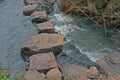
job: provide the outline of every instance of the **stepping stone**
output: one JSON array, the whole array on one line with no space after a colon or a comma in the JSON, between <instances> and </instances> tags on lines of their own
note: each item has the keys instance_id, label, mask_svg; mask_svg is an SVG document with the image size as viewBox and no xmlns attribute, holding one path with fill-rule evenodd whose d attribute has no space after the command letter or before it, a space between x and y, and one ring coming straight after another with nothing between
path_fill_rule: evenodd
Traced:
<instances>
[{"instance_id":1,"label":"stepping stone","mask_svg":"<svg viewBox=\"0 0 120 80\"><path fill-rule=\"evenodd\" d=\"M54 54L51 52L49 53L37 54L30 57L29 59L30 63L29 64L29 68L30 70L34 70L43 71L43 72L47 70L51 70L50 69L58 67Z\"/></svg>"},{"instance_id":2,"label":"stepping stone","mask_svg":"<svg viewBox=\"0 0 120 80\"><path fill-rule=\"evenodd\" d=\"M27 41L23 44L22 49L22 53L29 56L34 54L41 53L45 53L52 52L53 50L54 54L59 54L62 49L62 47L64 44L64 36L60 34L53 34L43 33L41 34L40 34L32 36L26 40Z\"/></svg>"},{"instance_id":3,"label":"stepping stone","mask_svg":"<svg viewBox=\"0 0 120 80\"><path fill-rule=\"evenodd\" d=\"M25 80L45 80L45 75L42 73L37 72L39 71L34 70L30 70L28 71L27 71L24 77L25 77Z\"/></svg>"},{"instance_id":4,"label":"stepping stone","mask_svg":"<svg viewBox=\"0 0 120 80\"><path fill-rule=\"evenodd\" d=\"M30 15L36 10L42 10L42 6L41 6L37 4L31 4L33 5L28 5L24 7L23 12L24 15Z\"/></svg>"},{"instance_id":5,"label":"stepping stone","mask_svg":"<svg viewBox=\"0 0 120 80\"><path fill-rule=\"evenodd\" d=\"M34 11L31 15L32 22L38 22L36 23L46 22L48 20L48 16L46 12L47 11Z\"/></svg>"},{"instance_id":6,"label":"stepping stone","mask_svg":"<svg viewBox=\"0 0 120 80\"><path fill-rule=\"evenodd\" d=\"M47 80L62 80L62 75L58 68L55 68L47 72L47 76L46 74Z\"/></svg>"},{"instance_id":7,"label":"stepping stone","mask_svg":"<svg viewBox=\"0 0 120 80\"><path fill-rule=\"evenodd\" d=\"M43 22L45 23L41 23L37 24L37 28L39 33L54 33L54 28L53 24L52 24L49 22Z\"/></svg>"},{"instance_id":8,"label":"stepping stone","mask_svg":"<svg viewBox=\"0 0 120 80\"><path fill-rule=\"evenodd\" d=\"M34 4L42 4L43 2L43 0L24 0L25 5Z\"/></svg>"}]
</instances>

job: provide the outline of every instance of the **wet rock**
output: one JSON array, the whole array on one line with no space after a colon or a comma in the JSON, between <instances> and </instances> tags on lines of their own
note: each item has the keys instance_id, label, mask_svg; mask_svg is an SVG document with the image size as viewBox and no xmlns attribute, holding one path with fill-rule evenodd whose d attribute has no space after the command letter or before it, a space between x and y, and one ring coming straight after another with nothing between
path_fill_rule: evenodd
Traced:
<instances>
[{"instance_id":1,"label":"wet rock","mask_svg":"<svg viewBox=\"0 0 120 80\"><path fill-rule=\"evenodd\" d=\"M103 72L107 75L109 76L107 77L111 79L109 80L119 80L120 78L120 51L116 52L111 54L112 55L106 56L102 59L96 62L97 64L100 68L101 72ZM110 76L111 75L113 76Z\"/></svg>"},{"instance_id":2,"label":"wet rock","mask_svg":"<svg viewBox=\"0 0 120 80\"><path fill-rule=\"evenodd\" d=\"M41 23L37 24L37 28L39 33L53 33L54 31L54 27L52 23L48 22L43 22L45 23Z\"/></svg>"},{"instance_id":3,"label":"wet rock","mask_svg":"<svg viewBox=\"0 0 120 80\"><path fill-rule=\"evenodd\" d=\"M90 67L89 71L88 69L87 72L87 77L94 79L98 79L99 77L99 72L96 67Z\"/></svg>"},{"instance_id":4,"label":"wet rock","mask_svg":"<svg viewBox=\"0 0 120 80\"><path fill-rule=\"evenodd\" d=\"M22 49L22 53L29 56L34 54L41 53L45 53L53 51L55 55L56 54L60 54L59 53L62 49L63 44L64 46L64 39L63 35L57 34L52 34L42 33L42 34L31 36L33 37L28 38L28 40L25 40L27 41L23 44Z\"/></svg>"},{"instance_id":5,"label":"wet rock","mask_svg":"<svg viewBox=\"0 0 120 80\"><path fill-rule=\"evenodd\" d=\"M50 69L58 67L54 54L51 52L50 53L38 54L34 55L29 58L30 63L29 64L29 69L32 70L36 70L43 71L50 70Z\"/></svg>"},{"instance_id":6,"label":"wet rock","mask_svg":"<svg viewBox=\"0 0 120 80\"><path fill-rule=\"evenodd\" d=\"M48 20L48 16L46 12L47 11L34 11L31 15L32 22L38 22L36 23L46 22Z\"/></svg>"},{"instance_id":7,"label":"wet rock","mask_svg":"<svg viewBox=\"0 0 120 80\"><path fill-rule=\"evenodd\" d=\"M28 5L24 7L23 12L24 15L28 15L32 14L35 10L42 10L42 6L41 6L38 4L31 4L33 5Z\"/></svg>"},{"instance_id":8,"label":"wet rock","mask_svg":"<svg viewBox=\"0 0 120 80\"><path fill-rule=\"evenodd\" d=\"M62 80L62 75L58 68L55 68L49 71L48 72L46 76L47 78L47 80Z\"/></svg>"},{"instance_id":9,"label":"wet rock","mask_svg":"<svg viewBox=\"0 0 120 80\"><path fill-rule=\"evenodd\" d=\"M37 72L39 71L34 70L30 70L26 72L25 76L25 80L44 80L45 79L45 75L42 73Z\"/></svg>"},{"instance_id":10,"label":"wet rock","mask_svg":"<svg viewBox=\"0 0 120 80\"><path fill-rule=\"evenodd\" d=\"M59 64L59 67L63 75L64 79L71 80L80 80L81 75L82 76L86 77L87 69L83 67L75 65L65 64Z\"/></svg>"}]
</instances>

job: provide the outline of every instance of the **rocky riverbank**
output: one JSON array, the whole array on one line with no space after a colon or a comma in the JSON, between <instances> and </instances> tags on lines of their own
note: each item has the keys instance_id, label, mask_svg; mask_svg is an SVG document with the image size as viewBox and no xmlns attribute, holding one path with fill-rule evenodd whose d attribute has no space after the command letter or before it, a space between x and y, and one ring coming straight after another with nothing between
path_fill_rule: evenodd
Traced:
<instances>
[{"instance_id":1,"label":"rocky riverbank","mask_svg":"<svg viewBox=\"0 0 120 80\"><path fill-rule=\"evenodd\" d=\"M48 13L50 10L47 11L45 7L48 6L45 4L53 4L54 2L54 0L45 1L43 0L24 0L25 4L25 6L23 12L26 16L27 15L31 16L31 21L34 23L38 30L38 34L36 35L34 35L27 39L25 43L24 43L22 47L22 51L21 51L23 55L29 57L28 60L28 66L27 71L24 71L24 79L27 80L67 80L119 80L120 76L119 67L120 69L120 53L119 51L114 53L109 56L105 57L102 59L96 62L96 65L88 68L83 67L83 66L68 64L63 64L57 61L56 59L56 55L60 54L61 50L62 52L62 47L64 44L64 36L55 32L54 29L54 27L48 18Z\"/></svg>"}]
</instances>

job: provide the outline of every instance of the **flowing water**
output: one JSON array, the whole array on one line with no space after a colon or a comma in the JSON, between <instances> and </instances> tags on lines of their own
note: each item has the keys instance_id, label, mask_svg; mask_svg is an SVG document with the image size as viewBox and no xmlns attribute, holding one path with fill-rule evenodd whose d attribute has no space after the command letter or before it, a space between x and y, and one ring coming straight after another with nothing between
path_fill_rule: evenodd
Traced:
<instances>
[{"instance_id":1,"label":"flowing water","mask_svg":"<svg viewBox=\"0 0 120 80\"><path fill-rule=\"evenodd\" d=\"M30 20L30 17L27 17L23 16L23 9L24 5L23 0L0 0L0 66L4 68L5 70L6 68L8 72L9 70L13 78L16 74L17 73L25 68L25 64L20 55L21 49L22 44L25 42L26 38L27 38L32 35L37 33L37 31L35 27L34 28Z\"/></svg>"},{"instance_id":2,"label":"flowing water","mask_svg":"<svg viewBox=\"0 0 120 80\"><path fill-rule=\"evenodd\" d=\"M107 55L111 54L112 52L116 50L120 50L120 42L116 43L115 43L113 39L120 40L120 32L116 36L116 33L112 33L115 31L108 29L110 30L107 30L109 34L106 37L104 34L104 28L101 28L96 26L91 22L87 19L83 18L78 18L67 15L63 15L62 13L54 13L54 14L49 16L51 22L54 24L56 32L63 34L65 37L65 44L63 48L63 52L67 54L67 56L58 56L58 61L62 62L63 63L68 63L81 65L86 66L90 66L95 63L92 62L95 62L104 56ZM115 37L117 38L114 38Z\"/></svg>"},{"instance_id":3,"label":"flowing water","mask_svg":"<svg viewBox=\"0 0 120 80\"><path fill-rule=\"evenodd\" d=\"M49 14L50 21L54 24L56 32L63 34L65 37L65 44L63 48L63 52L66 53L67 56L57 56L58 61L62 62L63 63L68 63L82 65L87 67L93 65L96 60L98 60L104 56L110 54L114 51L116 50L120 50L120 38L118 41L118 37L120 37L120 34L116 35L116 32L115 32L111 30L107 31L110 33L107 37L105 36L104 35L104 29L102 28L95 27L89 20L82 18L78 18L72 17L68 15L66 16L61 13L59 12L61 11L56 10L57 13L50 15ZM32 24L30 20L30 17L24 16L23 15L22 10L24 6L23 0L0 0L0 66L4 68L5 69L9 69L9 70L14 78L15 74L24 69L25 69L25 64L20 55L22 45L28 37L37 33L37 31L35 27ZM120 33L119 30L118 33Z\"/></svg>"}]
</instances>

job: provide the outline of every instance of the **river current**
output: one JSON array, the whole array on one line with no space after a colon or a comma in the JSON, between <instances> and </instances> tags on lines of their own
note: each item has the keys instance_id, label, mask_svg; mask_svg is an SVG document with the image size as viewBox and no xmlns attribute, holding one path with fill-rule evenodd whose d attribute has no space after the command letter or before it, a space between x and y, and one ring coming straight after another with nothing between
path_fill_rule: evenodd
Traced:
<instances>
[{"instance_id":1,"label":"river current","mask_svg":"<svg viewBox=\"0 0 120 80\"><path fill-rule=\"evenodd\" d=\"M79 18L73 17L69 15L65 15L60 12L58 13L56 13L49 15L50 21L53 23L55 27L55 31L65 36L63 51L67 56L57 56L57 60L60 62L65 63L75 64L85 66L87 67L95 64L93 63L95 62L104 56L107 55L111 54L113 51L120 50L120 38L119 40L120 35L120 31L115 32L112 30L108 30L108 34L109 33L106 37L104 34L104 28L101 28L97 27L92 23L88 20L84 18ZM32 35L37 34L37 30L36 29L32 24L29 16L24 16L23 13L23 9L24 5L23 0L0 0L0 67L2 67L6 70L10 71L11 75L14 77L16 74L17 73L25 69L25 67L26 63L25 63L20 55L21 49L22 44L24 43L26 39Z\"/></svg>"}]
</instances>

